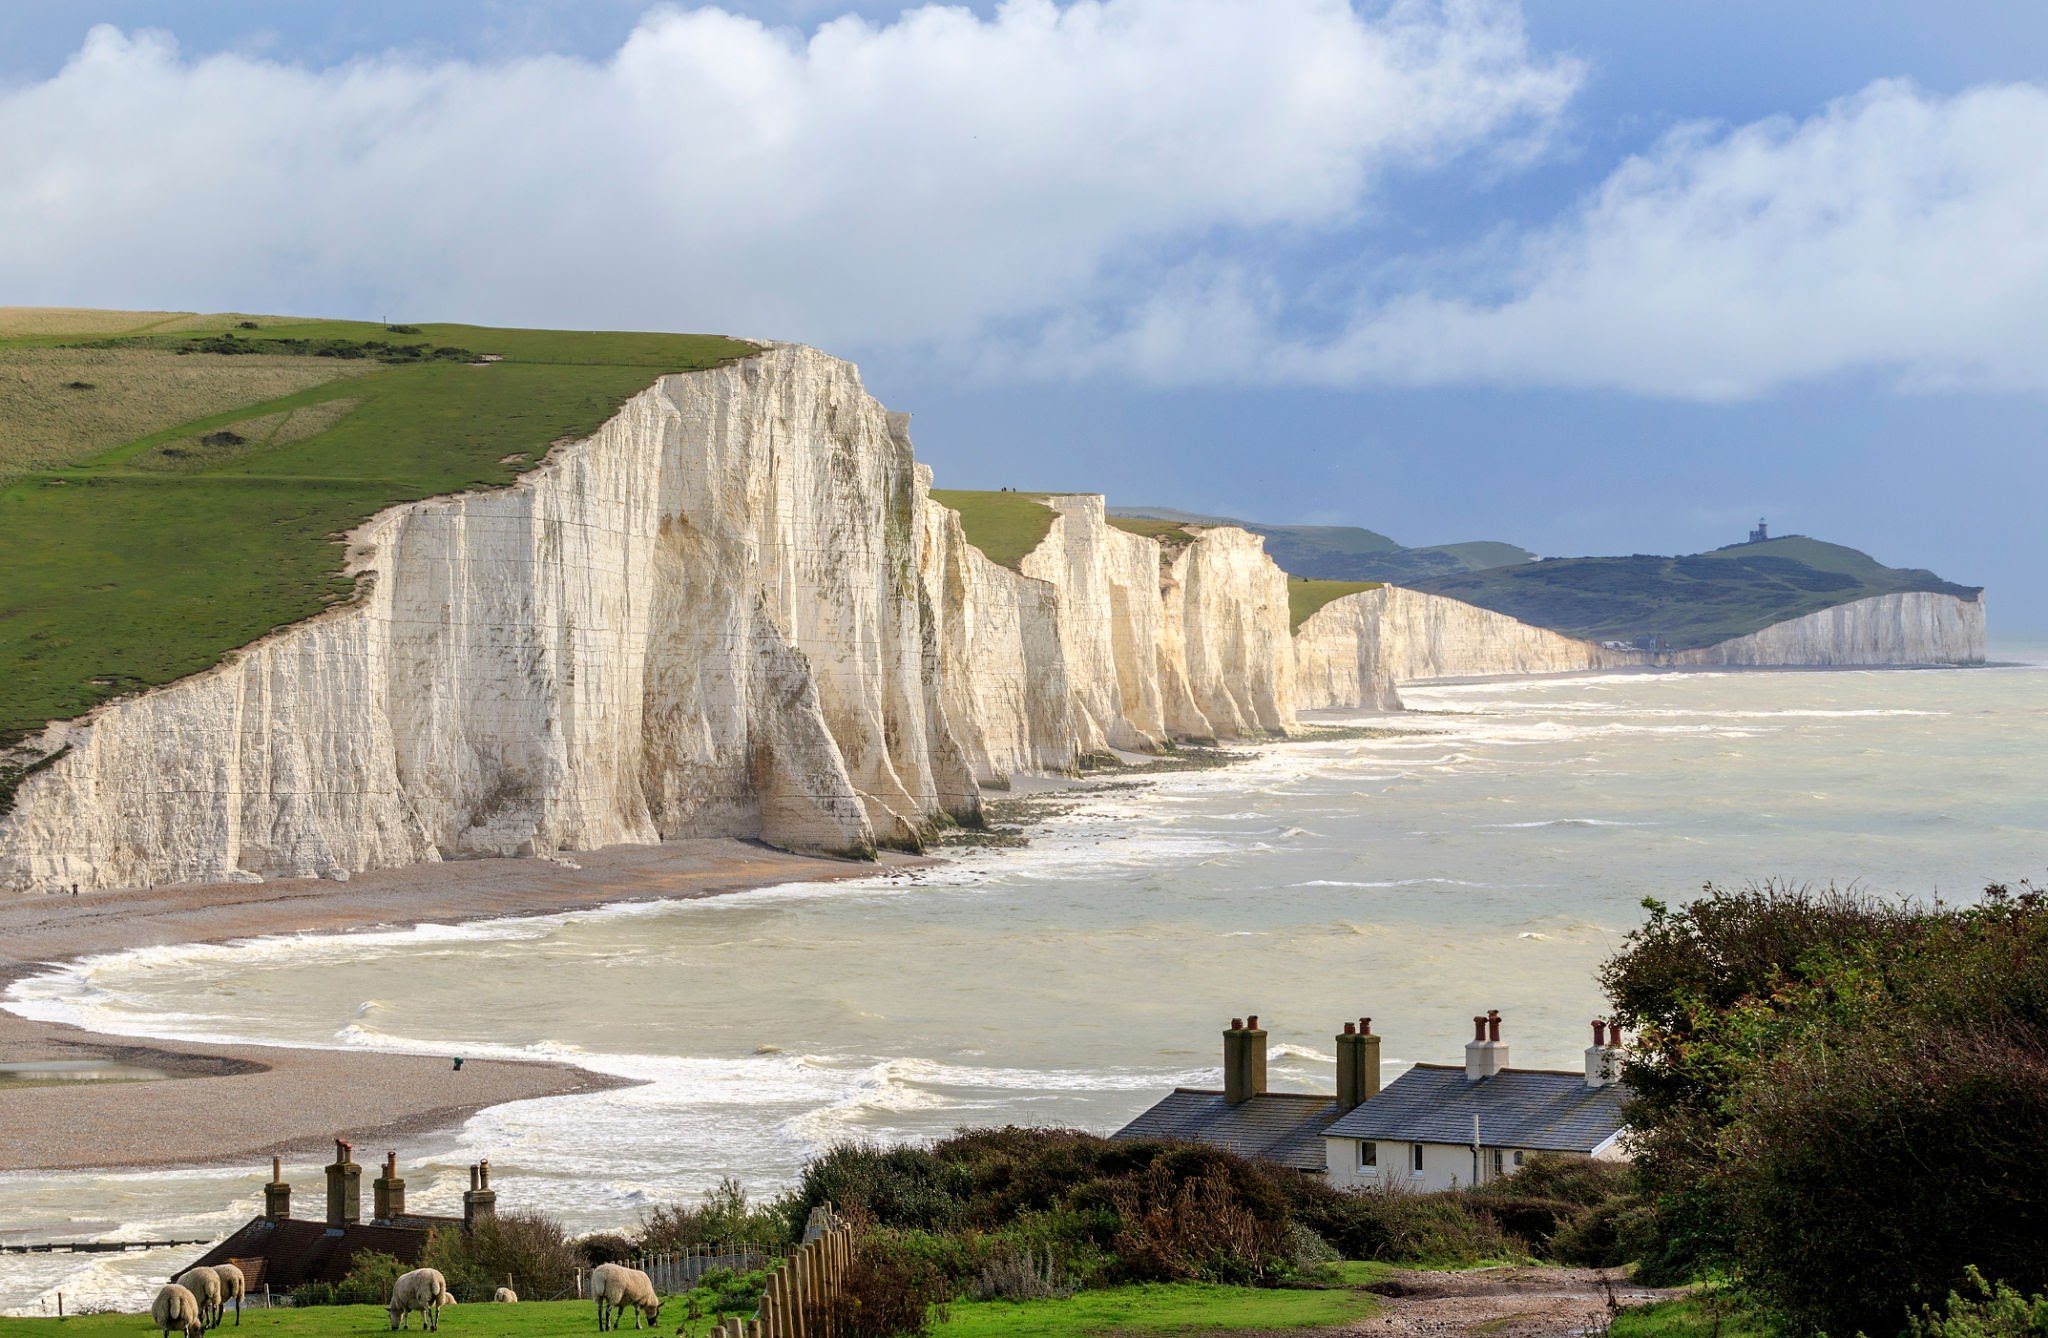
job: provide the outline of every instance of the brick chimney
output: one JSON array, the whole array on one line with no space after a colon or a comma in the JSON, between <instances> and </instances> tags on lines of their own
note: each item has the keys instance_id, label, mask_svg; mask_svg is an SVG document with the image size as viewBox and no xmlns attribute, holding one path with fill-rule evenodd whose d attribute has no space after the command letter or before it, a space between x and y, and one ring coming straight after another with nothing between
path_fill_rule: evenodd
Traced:
<instances>
[{"instance_id":1,"label":"brick chimney","mask_svg":"<svg viewBox=\"0 0 2048 1338\"><path fill-rule=\"evenodd\" d=\"M1259 1027L1259 1018L1253 1014L1247 1020L1232 1019L1230 1028L1224 1034L1223 1072L1224 1076L1224 1098L1227 1105L1235 1106L1267 1090L1267 1032Z\"/></svg>"},{"instance_id":2,"label":"brick chimney","mask_svg":"<svg viewBox=\"0 0 2048 1338\"><path fill-rule=\"evenodd\" d=\"M473 1227L479 1219L495 1216L496 1193L490 1188L489 1177L490 1173L488 1159L470 1166L470 1187L463 1195L464 1221L465 1228Z\"/></svg>"},{"instance_id":3,"label":"brick chimney","mask_svg":"<svg viewBox=\"0 0 2048 1338\"><path fill-rule=\"evenodd\" d=\"M382 1176L373 1181L373 1220L387 1223L405 1215L405 1180L398 1175L395 1150L387 1153Z\"/></svg>"},{"instance_id":4,"label":"brick chimney","mask_svg":"<svg viewBox=\"0 0 2048 1338\"><path fill-rule=\"evenodd\" d=\"M1497 1010L1490 1010L1486 1015L1473 1017L1474 1037L1465 1047L1466 1080L1476 1082L1495 1075L1508 1065L1508 1047L1500 1038L1501 1019Z\"/></svg>"},{"instance_id":5,"label":"brick chimney","mask_svg":"<svg viewBox=\"0 0 2048 1338\"><path fill-rule=\"evenodd\" d=\"M326 1168L327 1190L327 1223L330 1229L356 1225L360 1220L361 1167L352 1160L352 1144L345 1140L336 1139L336 1161Z\"/></svg>"},{"instance_id":6,"label":"brick chimney","mask_svg":"<svg viewBox=\"0 0 2048 1338\"><path fill-rule=\"evenodd\" d=\"M1337 1070L1337 1108L1340 1113L1351 1110L1378 1093L1380 1086L1380 1037L1371 1032L1371 1018L1360 1018L1356 1023L1346 1022L1336 1040Z\"/></svg>"},{"instance_id":7,"label":"brick chimney","mask_svg":"<svg viewBox=\"0 0 2048 1338\"><path fill-rule=\"evenodd\" d=\"M1620 1060L1619 1051L1622 1034L1619 1022L1611 1024L1596 1018L1592 1023L1593 1043L1584 1051L1585 1067L1585 1082L1588 1087L1601 1087L1620 1082Z\"/></svg>"},{"instance_id":8,"label":"brick chimney","mask_svg":"<svg viewBox=\"0 0 2048 1338\"><path fill-rule=\"evenodd\" d=\"M291 1188L281 1175L281 1157L273 1157L273 1180L264 1186L264 1216L271 1220L289 1219Z\"/></svg>"}]
</instances>

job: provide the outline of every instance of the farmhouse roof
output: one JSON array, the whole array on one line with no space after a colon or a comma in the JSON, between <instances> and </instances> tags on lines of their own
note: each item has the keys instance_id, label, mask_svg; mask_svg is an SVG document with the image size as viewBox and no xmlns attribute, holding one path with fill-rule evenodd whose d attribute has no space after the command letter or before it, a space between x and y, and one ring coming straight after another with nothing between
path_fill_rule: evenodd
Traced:
<instances>
[{"instance_id":1,"label":"farmhouse roof","mask_svg":"<svg viewBox=\"0 0 2048 1338\"><path fill-rule=\"evenodd\" d=\"M1112 1136L1118 1139L1175 1139L1205 1144L1244 1156L1264 1159L1305 1171L1322 1172L1327 1166L1321 1135L1338 1113L1335 1097L1306 1093L1259 1093L1231 1106L1220 1091L1181 1088L1168 1095Z\"/></svg>"},{"instance_id":2,"label":"farmhouse roof","mask_svg":"<svg viewBox=\"0 0 2048 1338\"><path fill-rule=\"evenodd\" d=\"M1590 1153L1624 1127L1620 1109L1628 1090L1617 1084L1589 1087L1582 1073L1509 1068L1477 1081L1469 1080L1463 1066L1418 1064L1375 1095L1326 1127L1327 1136L1354 1139L1469 1145L1474 1141L1473 1116L1479 1118L1480 1140L1485 1146L1544 1151Z\"/></svg>"},{"instance_id":3,"label":"farmhouse roof","mask_svg":"<svg viewBox=\"0 0 2048 1338\"><path fill-rule=\"evenodd\" d=\"M275 1292L284 1292L307 1282L340 1283L347 1275L356 1254L365 1250L390 1254L409 1266L417 1264L423 1254L430 1226L460 1227L460 1218L408 1218L409 1225L356 1224L337 1228L318 1220L258 1218L254 1219L195 1262L208 1265L232 1261L242 1268L250 1288L259 1292L266 1283Z\"/></svg>"}]
</instances>

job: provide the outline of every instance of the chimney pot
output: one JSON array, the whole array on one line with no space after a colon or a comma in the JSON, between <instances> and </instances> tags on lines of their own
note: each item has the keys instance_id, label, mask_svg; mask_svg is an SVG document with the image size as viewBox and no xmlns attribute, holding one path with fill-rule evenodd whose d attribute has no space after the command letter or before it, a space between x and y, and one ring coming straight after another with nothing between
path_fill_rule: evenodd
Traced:
<instances>
[{"instance_id":1,"label":"chimney pot","mask_svg":"<svg viewBox=\"0 0 2048 1338\"><path fill-rule=\"evenodd\" d=\"M1603 1047L1606 1043L1606 1024L1604 1020L1596 1019L1591 1022L1594 1045Z\"/></svg>"},{"instance_id":2,"label":"chimney pot","mask_svg":"<svg viewBox=\"0 0 2048 1338\"><path fill-rule=\"evenodd\" d=\"M282 1183L281 1166L281 1156L273 1156L273 1183Z\"/></svg>"},{"instance_id":3,"label":"chimney pot","mask_svg":"<svg viewBox=\"0 0 2048 1338\"><path fill-rule=\"evenodd\" d=\"M1356 1023L1347 1021L1343 1026L1343 1035L1354 1035L1358 1034Z\"/></svg>"},{"instance_id":4,"label":"chimney pot","mask_svg":"<svg viewBox=\"0 0 2048 1338\"><path fill-rule=\"evenodd\" d=\"M1362 1017L1359 1021L1359 1027L1360 1033L1368 1035L1372 1034L1371 1021L1371 1017Z\"/></svg>"},{"instance_id":5,"label":"chimney pot","mask_svg":"<svg viewBox=\"0 0 2048 1338\"><path fill-rule=\"evenodd\" d=\"M1257 1015L1250 1015L1247 1020L1247 1030L1259 1030L1259 1020Z\"/></svg>"},{"instance_id":6,"label":"chimney pot","mask_svg":"<svg viewBox=\"0 0 2048 1338\"><path fill-rule=\"evenodd\" d=\"M1497 1011L1490 1010L1487 1018L1488 1028L1488 1041L1497 1044L1501 1038L1501 1017Z\"/></svg>"},{"instance_id":7,"label":"chimney pot","mask_svg":"<svg viewBox=\"0 0 2048 1338\"><path fill-rule=\"evenodd\" d=\"M1235 1031L1244 1029L1244 1024L1242 1018L1235 1017L1231 1019L1229 1029Z\"/></svg>"},{"instance_id":8,"label":"chimney pot","mask_svg":"<svg viewBox=\"0 0 2048 1338\"><path fill-rule=\"evenodd\" d=\"M1474 1043L1484 1043L1486 1039L1486 1019L1482 1016L1474 1016L1473 1020L1474 1026Z\"/></svg>"}]
</instances>

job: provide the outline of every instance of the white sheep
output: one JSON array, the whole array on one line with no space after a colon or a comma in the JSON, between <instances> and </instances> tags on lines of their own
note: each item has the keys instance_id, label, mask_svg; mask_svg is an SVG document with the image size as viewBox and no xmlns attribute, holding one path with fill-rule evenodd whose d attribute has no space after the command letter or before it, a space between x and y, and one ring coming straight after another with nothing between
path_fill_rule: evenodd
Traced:
<instances>
[{"instance_id":1,"label":"white sheep","mask_svg":"<svg viewBox=\"0 0 2048 1338\"><path fill-rule=\"evenodd\" d=\"M415 1311L423 1313L423 1330L438 1330L439 1311L447 1292L445 1277L433 1268L419 1268L402 1275L394 1284L388 1307L390 1327L394 1331L403 1328L406 1317Z\"/></svg>"},{"instance_id":2,"label":"white sheep","mask_svg":"<svg viewBox=\"0 0 2048 1338\"><path fill-rule=\"evenodd\" d=\"M219 1323L222 1309L223 1285L221 1277L214 1268L202 1265L190 1268L173 1278L172 1282L185 1288L192 1293L198 1305L202 1323L206 1328L214 1327Z\"/></svg>"},{"instance_id":3,"label":"white sheep","mask_svg":"<svg viewBox=\"0 0 2048 1338\"><path fill-rule=\"evenodd\" d=\"M493 1301L499 1303L518 1303L519 1298L515 1290L509 1286L500 1286L494 1292Z\"/></svg>"},{"instance_id":4,"label":"white sheep","mask_svg":"<svg viewBox=\"0 0 2048 1338\"><path fill-rule=\"evenodd\" d=\"M657 1325L662 1302L646 1273L617 1263L605 1263L594 1268L590 1275L591 1294L597 1303L600 1331L617 1330L623 1310L631 1306L635 1312L636 1329L642 1327L643 1316L647 1327Z\"/></svg>"},{"instance_id":5,"label":"white sheep","mask_svg":"<svg viewBox=\"0 0 2048 1338\"><path fill-rule=\"evenodd\" d=\"M440 1294L439 1303L443 1308L455 1306L458 1304L457 1299L449 1292L445 1291Z\"/></svg>"},{"instance_id":6,"label":"white sheep","mask_svg":"<svg viewBox=\"0 0 2048 1338\"><path fill-rule=\"evenodd\" d=\"M205 1327L200 1313L198 1301L189 1289L176 1283L162 1286L153 1301L151 1312L153 1321L162 1331L164 1338L168 1338L174 1328L179 1330L183 1338L203 1338Z\"/></svg>"},{"instance_id":7,"label":"white sheep","mask_svg":"<svg viewBox=\"0 0 2048 1338\"><path fill-rule=\"evenodd\" d=\"M234 1303L238 1326L247 1289L246 1277L234 1263L222 1263L212 1266L222 1285L222 1308L230 1301Z\"/></svg>"}]
</instances>

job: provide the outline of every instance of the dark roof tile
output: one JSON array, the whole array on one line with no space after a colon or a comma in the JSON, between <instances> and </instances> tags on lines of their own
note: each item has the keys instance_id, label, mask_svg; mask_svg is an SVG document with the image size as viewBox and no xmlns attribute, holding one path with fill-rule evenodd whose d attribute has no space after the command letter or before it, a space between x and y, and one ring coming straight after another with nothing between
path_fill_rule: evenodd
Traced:
<instances>
[{"instance_id":1,"label":"dark roof tile","mask_svg":"<svg viewBox=\"0 0 2048 1338\"><path fill-rule=\"evenodd\" d=\"M1461 1066L1418 1064L1364 1103L1331 1124L1326 1131L1331 1136L1370 1140L1472 1144L1474 1115L1480 1119L1480 1138L1486 1146L1546 1151L1591 1152L1624 1126L1620 1108L1628 1093L1619 1085L1589 1087L1580 1073L1509 1069L1477 1082L1468 1081Z\"/></svg>"},{"instance_id":2,"label":"dark roof tile","mask_svg":"<svg viewBox=\"0 0 2048 1338\"><path fill-rule=\"evenodd\" d=\"M1225 1105L1222 1092L1178 1088L1112 1136L1119 1139L1175 1139L1200 1143L1249 1157L1261 1158L1306 1171L1325 1171L1326 1161L1321 1134L1337 1113L1334 1097L1303 1093L1262 1093L1234 1106Z\"/></svg>"}]
</instances>

